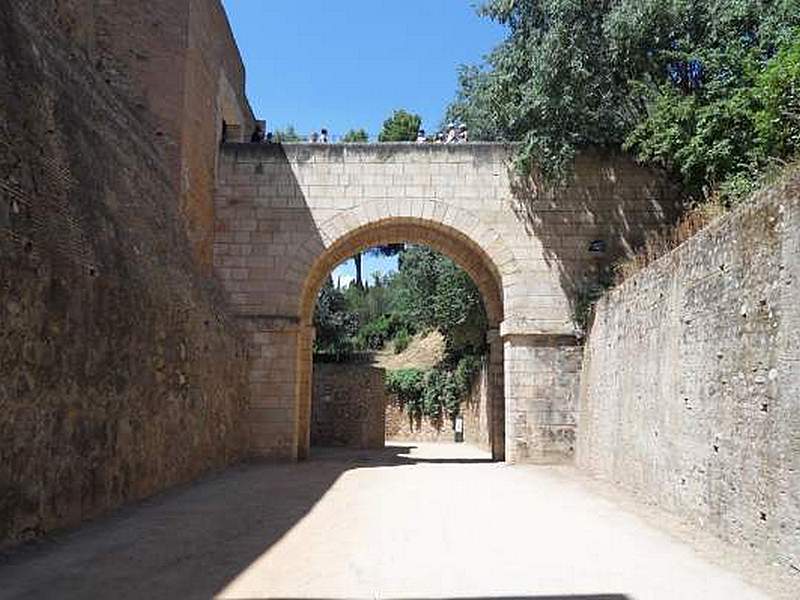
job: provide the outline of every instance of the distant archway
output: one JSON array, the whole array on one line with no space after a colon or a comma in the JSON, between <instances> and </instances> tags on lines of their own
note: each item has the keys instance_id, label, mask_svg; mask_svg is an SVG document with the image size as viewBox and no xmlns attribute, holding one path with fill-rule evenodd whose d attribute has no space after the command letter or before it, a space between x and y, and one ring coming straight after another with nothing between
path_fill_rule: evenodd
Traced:
<instances>
[{"instance_id":1,"label":"distant archway","mask_svg":"<svg viewBox=\"0 0 800 600\"><path fill-rule=\"evenodd\" d=\"M503 319L502 279L498 270L489 257L477 244L455 229L430 220L404 217L393 217L380 220L355 228L335 241L313 261L304 283L300 304L301 331L306 332L307 339L298 344L298 371L300 375L296 401L298 458L306 458L309 452L313 363L313 319L316 298L325 280L336 266L357 253L378 245L398 243L410 243L428 246L450 258L469 275L481 293L489 326L487 343L489 355L489 374L488 399L490 419L489 436L494 460L503 460L505 455L504 434L503 367L503 349L498 332Z\"/></svg>"}]
</instances>

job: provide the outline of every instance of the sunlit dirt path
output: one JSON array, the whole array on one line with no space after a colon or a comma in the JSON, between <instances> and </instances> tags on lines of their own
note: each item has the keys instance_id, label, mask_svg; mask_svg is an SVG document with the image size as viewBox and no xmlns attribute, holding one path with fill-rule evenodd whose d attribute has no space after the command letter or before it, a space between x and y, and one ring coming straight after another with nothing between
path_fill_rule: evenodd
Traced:
<instances>
[{"instance_id":1,"label":"sunlit dirt path","mask_svg":"<svg viewBox=\"0 0 800 600\"><path fill-rule=\"evenodd\" d=\"M246 465L168 493L71 532L11 554L0 567L0 598L465 598L559 598L748 600L770 597L747 584L738 573L708 561L706 555L607 495L594 493L592 484L570 468L514 467L488 462L486 454L465 445L417 445L413 447L395 445L382 452L318 450L311 461L298 465Z\"/></svg>"}]
</instances>

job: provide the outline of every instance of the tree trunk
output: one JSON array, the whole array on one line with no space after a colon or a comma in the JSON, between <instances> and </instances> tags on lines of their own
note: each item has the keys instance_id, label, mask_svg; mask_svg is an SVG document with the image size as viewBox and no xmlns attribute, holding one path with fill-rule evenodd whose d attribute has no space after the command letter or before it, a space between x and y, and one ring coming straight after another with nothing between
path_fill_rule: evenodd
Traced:
<instances>
[{"instance_id":1,"label":"tree trunk","mask_svg":"<svg viewBox=\"0 0 800 600\"><path fill-rule=\"evenodd\" d=\"M359 289L363 289L362 268L362 254L358 252L354 257L356 276L356 284Z\"/></svg>"}]
</instances>

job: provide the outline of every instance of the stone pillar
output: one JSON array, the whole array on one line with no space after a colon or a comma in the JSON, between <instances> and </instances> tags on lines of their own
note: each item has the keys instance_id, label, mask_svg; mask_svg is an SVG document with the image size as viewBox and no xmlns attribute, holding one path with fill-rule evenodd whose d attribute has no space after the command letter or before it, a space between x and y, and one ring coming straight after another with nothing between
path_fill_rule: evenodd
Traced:
<instances>
[{"instance_id":1,"label":"stone pillar","mask_svg":"<svg viewBox=\"0 0 800 600\"><path fill-rule=\"evenodd\" d=\"M297 428L297 459L302 460L309 458L310 448L310 433L313 386L313 345L315 337L315 327L303 326L298 329L296 370L298 387L296 404L298 412L296 424Z\"/></svg>"},{"instance_id":2,"label":"stone pillar","mask_svg":"<svg viewBox=\"0 0 800 600\"><path fill-rule=\"evenodd\" d=\"M506 461L512 463L524 462L543 464L559 464L573 461L580 357L580 349L574 336L568 335L503 331Z\"/></svg>"},{"instance_id":3,"label":"stone pillar","mask_svg":"<svg viewBox=\"0 0 800 600\"><path fill-rule=\"evenodd\" d=\"M505 402L504 393L503 358L503 342L500 336L499 329L490 329L487 333L487 342L489 349L488 382L488 394L490 422L490 438L492 457L494 461L505 461L505 427L504 406Z\"/></svg>"},{"instance_id":4,"label":"stone pillar","mask_svg":"<svg viewBox=\"0 0 800 600\"><path fill-rule=\"evenodd\" d=\"M307 393L310 399L310 349L313 338L313 329L300 326L296 318L288 317L254 317L242 317L249 336L249 378L250 400L248 420L251 456L279 460L296 460L302 456L302 451L307 448L308 426L302 429L300 421L308 416L308 409L303 410L298 401L302 393ZM306 353L309 359L302 360Z\"/></svg>"}]
</instances>

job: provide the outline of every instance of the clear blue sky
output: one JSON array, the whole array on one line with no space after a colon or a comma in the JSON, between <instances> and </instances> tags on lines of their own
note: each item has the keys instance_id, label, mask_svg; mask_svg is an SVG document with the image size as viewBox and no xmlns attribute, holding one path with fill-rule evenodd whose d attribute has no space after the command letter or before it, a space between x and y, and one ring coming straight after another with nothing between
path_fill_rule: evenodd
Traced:
<instances>
[{"instance_id":1,"label":"clear blue sky","mask_svg":"<svg viewBox=\"0 0 800 600\"><path fill-rule=\"evenodd\" d=\"M248 95L258 118L266 119L270 130L292 124L303 134L325 127L333 134L342 134L351 128L365 128L373 136L377 134L383 121L395 108L404 108L422 115L425 129L432 132L439 126L446 107L455 95L458 65L477 63L504 38L504 28L477 15L472 0L223 0L246 66Z\"/></svg>"}]
</instances>

